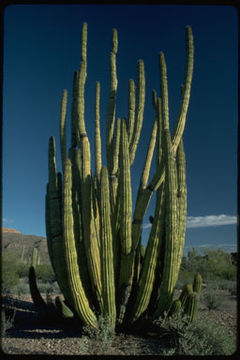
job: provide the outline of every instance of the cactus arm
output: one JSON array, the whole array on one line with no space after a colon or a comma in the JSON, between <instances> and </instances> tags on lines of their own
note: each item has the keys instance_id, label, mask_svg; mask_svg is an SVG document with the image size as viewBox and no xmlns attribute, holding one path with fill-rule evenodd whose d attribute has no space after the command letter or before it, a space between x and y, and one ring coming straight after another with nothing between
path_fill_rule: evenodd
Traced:
<instances>
[{"instance_id":1,"label":"cactus arm","mask_svg":"<svg viewBox=\"0 0 240 360\"><path fill-rule=\"evenodd\" d=\"M110 56L110 90L108 106L107 127L107 140L106 145L107 157L107 161L109 173L112 173L113 163L113 158L112 160L113 152L113 147L114 131L115 123L116 101L117 86L118 82L117 77L116 60L116 56L118 48L118 34L116 29L113 29L112 38L112 50Z\"/></svg>"},{"instance_id":2,"label":"cactus arm","mask_svg":"<svg viewBox=\"0 0 240 360\"><path fill-rule=\"evenodd\" d=\"M102 165L101 154L101 144L100 125L100 84L98 81L96 84L95 107L95 170L97 178L98 179L100 179L100 174Z\"/></svg>"},{"instance_id":3,"label":"cactus arm","mask_svg":"<svg viewBox=\"0 0 240 360\"><path fill-rule=\"evenodd\" d=\"M158 301L158 307L155 316L162 315L163 311L168 310L169 303L171 299L175 284L175 278L174 269L176 264L175 254L177 238L177 173L174 155L171 144L171 138L169 128L168 92L167 81L167 73L164 55L161 51L160 55L161 83L163 124L163 156L165 160L166 168L165 190L166 198L166 233L164 257L164 262L161 286L160 287L160 297Z\"/></svg>"},{"instance_id":4,"label":"cactus arm","mask_svg":"<svg viewBox=\"0 0 240 360\"><path fill-rule=\"evenodd\" d=\"M36 249L34 246L32 255L31 266L33 266L35 269L38 264L38 260L39 256L37 248Z\"/></svg>"},{"instance_id":5,"label":"cactus arm","mask_svg":"<svg viewBox=\"0 0 240 360\"><path fill-rule=\"evenodd\" d=\"M156 142L157 130L157 121L154 121L153 127L152 130L151 137L149 142L148 149L147 153L143 170L140 182L140 185L142 189L145 189L148 181L151 165L155 147Z\"/></svg>"},{"instance_id":6,"label":"cactus arm","mask_svg":"<svg viewBox=\"0 0 240 360\"><path fill-rule=\"evenodd\" d=\"M71 145L74 149L77 145L77 105L78 99L77 101L78 93L78 72L74 72L73 83L72 95L71 114Z\"/></svg>"},{"instance_id":7,"label":"cactus arm","mask_svg":"<svg viewBox=\"0 0 240 360\"><path fill-rule=\"evenodd\" d=\"M74 317L74 313L72 311L65 303L60 296L58 296L55 298L55 302L56 308L61 317L61 318L66 319L70 319Z\"/></svg>"},{"instance_id":8,"label":"cactus arm","mask_svg":"<svg viewBox=\"0 0 240 360\"><path fill-rule=\"evenodd\" d=\"M90 175L85 178L83 185L82 186L82 205L84 240L85 249L88 265L91 281L92 289L95 295L96 295L97 301L102 310L102 294L101 271L100 254L99 243L99 239L98 235L96 231L96 226L93 205L94 197L93 190L93 185L92 180Z\"/></svg>"},{"instance_id":9,"label":"cactus arm","mask_svg":"<svg viewBox=\"0 0 240 360\"><path fill-rule=\"evenodd\" d=\"M69 292L70 298L76 312L82 320L84 324L89 325L96 328L96 318L94 314L89 305L89 303L84 291L80 277L78 266L76 248L73 229L72 199L71 187L72 185L71 163L68 158L65 163L64 180L63 216L64 240L64 250L66 262L66 266L67 276L69 284Z\"/></svg>"},{"instance_id":10,"label":"cactus arm","mask_svg":"<svg viewBox=\"0 0 240 360\"><path fill-rule=\"evenodd\" d=\"M135 83L133 79L130 79L129 81L129 85L128 92L129 90L128 97L128 132L129 144L131 144L132 140L134 127L135 113Z\"/></svg>"},{"instance_id":11,"label":"cactus arm","mask_svg":"<svg viewBox=\"0 0 240 360\"><path fill-rule=\"evenodd\" d=\"M133 248L136 249L138 245L141 235L143 218L151 199L153 192L155 188L152 180L146 187L148 176L145 181L144 187L140 184L138 191L135 207L133 218L132 229ZM157 173L160 172L162 167L161 163L161 150L162 144L161 146L162 128L162 111L161 107L162 103L160 98L153 100L157 102L156 107L157 132L158 149L157 156ZM165 176L165 172L163 178L163 180ZM151 140L150 143L151 145ZM157 180L158 182L158 177Z\"/></svg>"},{"instance_id":12,"label":"cactus arm","mask_svg":"<svg viewBox=\"0 0 240 360\"><path fill-rule=\"evenodd\" d=\"M130 164L132 165L135 158L136 151L142 127L144 111L145 99L145 75L144 64L143 60L140 59L138 62L138 83L137 88L138 92L137 105L135 118L134 127L133 133L130 146Z\"/></svg>"},{"instance_id":13,"label":"cactus arm","mask_svg":"<svg viewBox=\"0 0 240 360\"><path fill-rule=\"evenodd\" d=\"M32 265L29 269L28 278L29 276L29 281L30 293L34 304L37 310L45 309L47 308L47 304L46 303L42 297L37 286L36 279L35 269Z\"/></svg>"},{"instance_id":14,"label":"cactus arm","mask_svg":"<svg viewBox=\"0 0 240 360\"><path fill-rule=\"evenodd\" d=\"M132 202L131 183L130 164L129 153L128 136L126 127L126 123L125 119L122 119L121 139L120 152L120 181L121 203L120 208L121 206L120 228L121 244L122 253L127 255L131 252L132 244L132 238L131 233L132 229Z\"/></svg>"},{"instance_id":15,"label":"cactus arm","mask_svg":"<svg viewBox=\"0 0 240 360\"><path fill-rule=\"evenodd\" d=\"M193 72L194 54L194 47L192 30L190 26L186 26L186 53L187 55L185 73L185 79L183 89L183 93L182 100L178 120L175 127L173 131L173 136L172 143L173 151L176 153L178 146L184 130L189 103Z\"/></svg>"},{"instance_id":16,"label":"cactus arm","mask_svg":"<svg viewBox=\"0 0 240 360\"><path fill-rule=\"evenodd\" d=\"M60 137L61 153L62 165L62 169L64 169L64 164L67 156L66 141L66 116L67 98L67 92L65 89L63 92L61 104L60 124Z\"/></svg>"},{"instance_id":17,"label":"cactus arm","mask_svg":"<svg viewBox=\"0 0 240 360\"><path fill-rule=\"evenodd\" d=\"M178 240L176 250L176 267L175 271L176 277L176 282L178 277L182 258L185 240L186 227L187 207L187 201L186 172L185 157L183 145L183 140L181 140L178 147L176 159L177 168L178 186L177 194L178 222Z\"/></svg>"},{"instance_id":18,"label":"cactus arm","mask_svg":"<svg viewBox=\"0 0 240 360\"><path fill-rule=\"evenodd\" d=\"M194 47L192 31L190 25L186 29L186 58L187 56L185 75L184 92L182 98L181 108L177 123L174 128L172 142L172 148L175 154L177 149L184 130L189 101L191 86L193 69L194 55ZM140 238L142 222L154 190L155 192L165 179L165 166L158 166L156 172L153 177L148 186L145 190L140 192L137 197L136 202L134 215L133 228L133 242L137 245Z\"/></svg>"},{"instance_id":19,"label":"cactus arm","mask_svg":"<svg viewBox=\"0 0 240 360\"><path fill-rule=\"evenodd\" d=\"M82 137L86 136L85 117L85 101L84 97L85 89L85 85L87 74L87 23L83 23L82 30L81 56L80 70L77 78L78 78L77 104L77 123L76 125L78 146L80 147L81 139Z\"/></svg>"},{"instance_id":20,"label":"cactus arm","mask_svg":"<svg viewBox=\"0 0 240 360\"><path fill-rule=\"evenodd\" d=\"M119 153L120 143L121 125L121 119L119 118L117 118L117 125L116 134L115 145L113 157L113 167L112 176L117 176L118 169L119 163Z\"/></svg>"},{"instance_id":21,"label":"cactus arm","mask_svg":"<svg viewBox=\"0 0 240 360\"><path fill-rule=\"evenodd\" d=\"M115 327L116 317L115 294L114 270L113 255L112 237L111 224L110 201L109 187L108 174L107 168L103 166L101 173L101 195L100 199L101 223L101 271L102 277L103 307L103 315L106 316L107 315L111 318L112 326Z\"/></svg>"},{"instance_id":22,"label":"cactus arm","mask_svg":"<svg viewBox=\"0 0 240 360\"><path fill-rule=\"evenodd\" d=\"M114 151L113 156L113 167L111 176L110 189L111 192L110 195L112 209L112 213L113 213L116 205L116 201L118 184L119 161L120 138L121 132L121 119L117 117L117 123L116 134Z\"/></svg>"},{"instance_id":23,"label":"cactus arm","mask_svg":"<svg viewBox=\"0 0 240 360\"><path fill-rule=\"evenodd\" d=\"M121 125L121 131L120 152L119 156L120 174L119 190L120 200L120 241L121 245L120 264L119 284L118 285L120 297L120 303L118 321L120 324L123 320L124 314L126 309L126 305L130 294L133 279L134 259L135 253L132 249L132 237L131 233L132 227L131 223L132 221L132 205L131 182L130 167L129 148L127 128L125 119L123 117Z\"/></svg>"},{"instance_id":24,"label":"cactus arm","mask_svg":"<svg viewBox=\"0 0 240 360\"><path fill-rule=\"evenodd\" d=\"M77 253L78 264L81 277L82 284L86 294L89 300L91 299L91 285L88 269L83 236L83 226L82 213L81 202L82 204L81 195L81 178L80 174L81 170L81 162L80 149L70 148L69 151L69 158L71 159L72 169L72 202L73 218L74 234Z\"/></svg>"},{"instance_id":25,"label":"cactus arm","mask_svg":"<svg viewBox=\"0 0 240 360\"><path fill-rule=\"evenodd\" d=\"M60 175L58 176L56 168L55 143L54 137L49 138L49 178L47 200L48 204L45 205L48 207L48 212L49 216L48 223L50 230L47 231L48 236L47 240L48 246L51 250L50 255L52 252L52 265L55 272L58 283L60 288L64 295L68 292L68 284L66 280L65 265L65 261L63 255L63 249L62 226L62 213L61 209L62 205L62 199L60 179Z\"/></svg>"},{"instance_id":26,"label":"cactus arm","mask_svg":"<svg viewBox=\"0 0 240 360\"><path fill-rule=\"evenodd\" d=\"M81 62L79 75L78 96L78 124L77 128L78 132L78 144L81 152L82 166L81 172L82 178L81 184L82 204L83 212L82 210L83 220L83 229L85 249L87 258L92 287L100 307L102 306L101 271L100 264L99 239L96 232L96 228L94 216L93 203L94 200L93 195L93 187L91 175L91 161L90 144L86 132L84 114L84 93L86 77L87 61L87 23L83 23L82 32Z\"/></svg>"},{"instance_id":27,"label":"cactus arm","mask_svg":"<svg viewBox=\"0 0 240 360\"><path fill-rule=\"evenodd\" d=\"M51 232L50 214L49 205L49 192L48 187L49 189L49 184L47 184L47 188L45 198L45 216L46 234L47 244L48 252L51 264L52 264L52 268L54 266L53 263L53 257L52 248L51 237L52 239Z\"/></svg>"},{"instance_id":28,"label":"cactus arm","mask_svg":"<svg viewBox=\"0 0 240 360\"><path fill-rule=\"evenodd\" d=\"M147 246L139 284L139 286L133 308L131 321L136 321L140 316L147 308L150 300L154 284L156 271L158 258L162 240L164 221L165 206L164 201L164 190L162 186L157 193L157 197L154 218Z\"/></svg>"},{"instance_id":29,"label":"cactus arm","mask_svg":"<svg viewBox=\"0 0 240 360\"><path fill-rule=\"evenodd\" d=\"M120 264L120 270L118 286L118 316L117 321L119 325L123 322L125 313L126 312L126 308L131 291L133 282L134 270L134 264L135 252L133 251L127 255L123 253L121 253Z\"/></svg>"}]
</instances>

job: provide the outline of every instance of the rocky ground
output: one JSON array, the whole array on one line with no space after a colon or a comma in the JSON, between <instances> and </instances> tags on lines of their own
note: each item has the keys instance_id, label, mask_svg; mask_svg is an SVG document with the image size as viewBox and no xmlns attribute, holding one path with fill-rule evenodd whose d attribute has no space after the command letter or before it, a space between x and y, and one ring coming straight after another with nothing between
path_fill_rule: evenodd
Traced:
<instances>
[{"instance_id":1,"label":"rocky ground","mask_svg":"<svg viewBox=\"0 0 240 360\"><path fill-rule=\"evenodd\" d=\"M5 308L9 311L16 309L14 326L3 332L1 345L2 351L6 354L24 354L67 355L98 355L102 354L107 355L159 355L164 345L164 340L153 334L143 337L127 334L117 334L113 340L106 339L105 341L94 340L82 335L80 330L73 329L67 323L63 324L59 324L55 322L55 325L45 319L39 319L36 312L30 297L26 295L18 297L4 297L2 302ZM208 316L212 318L215 322L227 328L230 335L236 338L237 332L237 324L236 299L229 298L226 304L225 310L209 310L202 308L199 309L199 316L208 310Z\"/></svg>"}]
</instances>

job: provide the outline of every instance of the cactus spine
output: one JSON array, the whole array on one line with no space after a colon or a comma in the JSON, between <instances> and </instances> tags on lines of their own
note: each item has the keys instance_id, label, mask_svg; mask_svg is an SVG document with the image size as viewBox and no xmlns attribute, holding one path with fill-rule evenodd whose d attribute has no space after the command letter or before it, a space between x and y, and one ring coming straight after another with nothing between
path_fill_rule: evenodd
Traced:
<instances>
[{"instance_id":1,"label":"cactus spine","mask_svg":"<svg viewBox=\"0 0 240 360\"><path fill-rule=\"evenodd\" d=\"M107 167L103 166L100 121L100 83L96 81L95 106L95 174L91 168L91 157L90 146L85 123L85 102L84 97L87 72L87 24L83 22L82 33L81 60L79 69L74 73L71 110L71 147L67 154L66 143L66 125L67 91L63 92L60 117L60 138L63 181L61 173L57 173L55 149L55 139L51 137L49 143L49 177L46 196L46 230L49 255L61 290L70 307L68 315L75 314L87 325L97 327L97 312L111 318L113 328L118 324L137 321L147 311L155 319L165 311L176 312L185 302L189 303L187 309L194 309L195 292L184 290L181 299L172 303L172 297L179 271L185 238L186 220L186 192L185 159L182 137L185 125L191 86L193 67L193 38L191 28L186 27L186 68L179 114L172 136L169 129L169 114L167 73L164 53L160 53L161 96L154 90L152 94L155 113L151 135L134 208L132 202L131 167L134 161L143 123L145 99L145 72L143 59L138 61L136 94L134 79L129 79L128 98L128 113L126 118L117 118L116 96L118 83L116 58L118 47L118 37L117 30L113 29L110 59L110 86L106 132L106 149ZM143 219L154 191L157 191L154 217L149 240L144 253L141 247L141 236ZM156 146L156 168L154 176L149 181L149 176ZM194 291L199 288L199 279L195 278ZM63 304L58 302L58 306L63 309Z\"/></svg>"}]
</instances>

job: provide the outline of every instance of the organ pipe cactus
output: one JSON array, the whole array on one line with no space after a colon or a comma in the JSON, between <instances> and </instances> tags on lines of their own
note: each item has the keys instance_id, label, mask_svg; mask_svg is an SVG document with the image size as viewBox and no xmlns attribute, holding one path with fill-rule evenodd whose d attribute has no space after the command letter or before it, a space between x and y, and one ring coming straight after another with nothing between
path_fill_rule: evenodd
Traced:
<instances>
[{"instance_id":1,"label":"organ pipe cactus","mask_svg":"<svg viewBox=\"0 0 240 360\"><path fill-rule=\"evenodd\" d=\"M186 193L185 158L182 135L184 130L190 94L193 69L193 37L191 27L186 26L186 68L179 113L172 135L170 132L169 117L167 70L163 51L159 56L161 96L153 89L152 97L155 114L152 125L152 131L140 181L135 206L132 197L131 169L136 154L144 118L145 92L145 69L143 59L138 60L136 87L133 79L129 79L128 96L128 112L125 119L117 117L117 63L118 35L117 30L113 28L112 46L110 57L110 87L106 131L106 154L107 166L103 165L100 119L100 83L96 82L95 109L95 172L91 164L90 142L88 137L85 119L85 102L84 98L87 73L87 23L84 23L82 29L81 67L74 73L71 110L71 147L67 152L66 125L67 90L63 92L60 115L60 135L62 174L57 172L55 142L52 136L49 142L49 177L46 196L46 229L49 254L58 283L70 309L86 325L97 327L97 317L100 313L111 318L113 329L119 324L131 324L148 313L154 320L170 309L174 290L177 280L184 246L186 223ZM148 243L144 252L141 241L143 219L153 194L156 190L155 211ZM154 153L156 157L155 175L149 180ZM175 303L176 307L174 311L179 308L180 300Z\"/></svg>"}]
</instances>

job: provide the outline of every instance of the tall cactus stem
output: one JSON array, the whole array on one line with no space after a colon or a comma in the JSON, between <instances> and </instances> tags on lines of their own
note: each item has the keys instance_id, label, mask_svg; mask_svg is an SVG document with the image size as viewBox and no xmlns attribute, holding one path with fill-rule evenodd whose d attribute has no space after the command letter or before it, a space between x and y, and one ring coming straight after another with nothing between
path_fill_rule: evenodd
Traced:
<instances>
[{"instance_id":1,"label":"tall cactus stem","mask_svg":"<svg viewBox=\"0 0 240 360\"><path fill-rule=\"evenodd\" d=\"M173 150L176 154L177 149L185 127L186 117L189 105L191 87L193 74L194 52L194 47L192 30L190 26L186 26L186 56L185 79L183 87L183 92L181 104L177 123L173 131L173 139L172 144Z\"/></svg>"},{"instance_id":2,"label":"tall cactus stem","mask_svg":"<svg viewBox=\"0 0 240 360\"><path fill-rule=\"evenodd\" d=\"M110 199L109 189L108 174L107 168L103 166L101 173L101 195L100 199L101 223L101 265L102 283L105 285L102 287L103 295L103 315L110 317L113 328L115 327L116 317L115 292L114 264L113 253L112 235L111 226Z\"/></svg>"},{"instance_id":3,"label":"tall cactus stem","mask_svg":"<svg viewBox=\"0 0 240 360\"><path fill-rule=\"evenodd\" d=\"M141 131L142 127L144 113L145 99L145 76L144 63L142 59L138 60L138 74L137 95L137 103L135 117L134 128L130 146L130 164L132 165L134 161Z\"/></svg>"},{"instance_id":4,"label":"tall cactus stem","mask_svg":"<svg viewBox=\"0 0 240 360\"><path fill-rule=\"evenodd\" d=\"M100 175L102 164L101 145L100 125L100 84L98 81L96 84L95 107L95 170L98 180L100 179Z\"/></svg>"},{"instance_id":5,"label":"tall cactus stem","mask_svg":"<svg viewBox=\"0 0 240 360\"><path fill-rule=\"evenodd\" d=\"M70 297L74 306L76 312L82 320L84 324L89 325L96 328L97 324L96 318L94 314L89 305L89 303L84 291L81 280L78 267L76 247L75 242L73 228L72 200L72 192L71 188L72 184L71 163L68 158L65 163L64 180L64 209L63 213L64 241L64 250L66 262L67 274L68 281L70 286L69 287Z\"/></svg>"},{"instance_id":6,"label":"tall cactus stem","mask_svg":"<svg viewBox=\"0 0 240 360\"><path fill-rule=\"evenodd\" d=\"M135 83L133 79L130 79L129 81L128 94L128 132L129 144L131 144L132 140L134 127L135 115L135 109L136 105L135 96Z\"/></svg>"},{"instance_id":7,"label":"tall cactus stem","mask_svg":"<svg viewBox=\"0 0 240 360\"><path fill-rule=\"evenodd\" d=\"M112 50L110 56L110 90L108 106L107 127L107 140L106 145L107 157L107 161L109 172L110 173L112 172L113 164L113 149L114 131L115 123L116 101L116 97L118 81L117 78L116 57L118 46L118 34L116 29L113 29L112 38Z\"/></svg>"},{"instance_id":8,"label":"tall cactus stem","mask_svg":"<svg viewBox=\"0 0 240 360\"><path fill-rule=\"evenodd\" d=\"M66 140L66 117L67 99L67 92L65 89L63 92L61 104L60 124L60 137L61 153L62 165L62 169L64 169L64 165L66 160L67 155Z\"/></svg>"},{"instance_id":9,"label":"tall cactus stem","mask_svg":"<svg viewBox=\"0 0 240 360\"><path fill-rule=\"evenodd\" d=\"M131 233L132 229L132 201L131 182L130 165L129 152L128 137L125 119L122 119L121 141L120 150L120 184L119 184L121 191L121 208L120 227L121 245L122 253L127 255L131 252L132 246L132 237Z\"/></svg>"}]
</instances>

